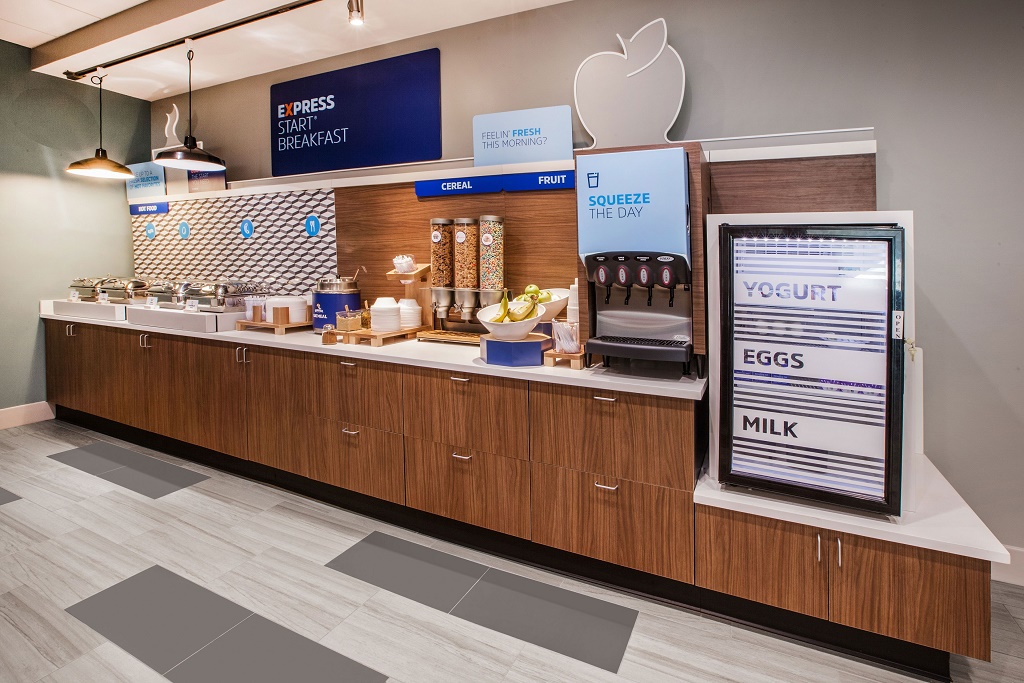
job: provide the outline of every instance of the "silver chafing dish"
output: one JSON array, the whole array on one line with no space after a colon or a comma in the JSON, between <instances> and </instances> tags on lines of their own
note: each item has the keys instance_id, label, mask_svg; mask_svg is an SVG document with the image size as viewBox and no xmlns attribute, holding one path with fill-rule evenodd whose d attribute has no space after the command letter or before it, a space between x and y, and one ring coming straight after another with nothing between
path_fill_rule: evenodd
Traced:
<instances>
[{"instance_id":1,"label":"silver chafing dish","mask_svg":"<svg viewBox=\"0 0 1024 683\"><path fill-rule=\"evenodd\" d=\"M245 311L245 297L255 295L264 295L268 294L266 286L254 283L218 281L216 282L178 283L187 286L183 292L184 299L179 307L183 307L185 301L198 300L200 310L215 312Z\"/></svg>"},{"instance_id":2,"label":"silver chafing dish","mask_svg":"<svg viewBox=\"0 0 1024 683\"><path fill-rule=\"evenodd\" d=\"M80 300L92 301L96 301L104 283L114 279L109 276L101 277L87 277L77 278L72 281L69 286L69 290L78 291Z\"/></svg>"},{"instance_id":3,"label":"silver chafing dish","mask_svg":"<svg viewBox=\"0 0 1024 683\"><path fill-rule=\"evenodd\" d=\"M99 285L99 292L107 294L110 301L117 301L131 304L135 298L145 298L150 284L148 281L133 277L109 277L104 282Z\"/></svg>"},{"instance_id":4,"label":"silver chafing dish","mask_svg":"<svg viewBox=\"0 0 1024 683\"><path fill-rule=\"evenodd\" d=\"M193 286L188 282L180 282L161 280L150 282L148 293L148 297L156 297L159 305L169 307L182 307L186 298L186 292Z\"/></svg>"}]
</instances>

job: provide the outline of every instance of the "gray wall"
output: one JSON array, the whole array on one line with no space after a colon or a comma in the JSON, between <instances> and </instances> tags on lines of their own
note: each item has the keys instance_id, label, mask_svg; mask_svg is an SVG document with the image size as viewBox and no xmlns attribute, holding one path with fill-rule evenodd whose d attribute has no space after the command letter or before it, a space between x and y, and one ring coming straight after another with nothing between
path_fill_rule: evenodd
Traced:
<instances>
[{"instance_id":1,"label":"gray wall","mask_svg":"<svg viewBox=\"0 0 1024 683\"><path fill-rule=\"evenodd\" d=\"M132 260L130 228L124 182L91 180L68 175L64 170L71 161L93 155L98 143L98 94L96 88L30 72L30 49L0 41L0 294L0 409L45 400L45 374L42 326L38 317L38 299L66 294L68 282L75 276L130 272ZM149 145L149 105L143 101L109 92L104 93L104 145L111 157L125 164L147 160Z\"/></svg>"},{"instance_id":2,"label":"gray wall","mask_svg":"<svg viewBox=\"0 0 1024 683\"><path fill-rule=\"evenodd\" d=\"M596 51L618 49L615 32L627 38L650 19L666 17L671 43L682 56L687 72L686 100L672 138L689 139L875 125L878 144L879 209L914 209L917 233L918 343L927 350L926 447L931 458L1005 543L1024 547L1024 378L1018 340L1024 330L1024 235L1016 215L1024 178L1024 86L1024 3L939 0L717 0L577 0L568 3L326 60L200 91L195 100L198 136L229 162L231 180L269 176L269 87L272 83L434 46L441 47L445 157L471 156L471 118L474 113L572 103L572 79L579 62ZM160 143L167 101L154 103L153 138ZM578 142L587 139L577 123Z\"/></svg>"}]
</instances>

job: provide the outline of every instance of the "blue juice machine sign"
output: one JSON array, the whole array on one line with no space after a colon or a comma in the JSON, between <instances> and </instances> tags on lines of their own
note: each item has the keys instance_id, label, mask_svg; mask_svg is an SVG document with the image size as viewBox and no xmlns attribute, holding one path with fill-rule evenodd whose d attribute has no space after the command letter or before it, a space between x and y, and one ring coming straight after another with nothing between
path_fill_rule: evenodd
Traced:
<instances>
[{"instance_id":1,"label":"blue juice machine sign","mask_svg":"<svg viewBox=\"0 0 1024 683\"><path fill-rule=\"evenodd\" d=\"M721 481L771 489L835 503L898 514L902 433L902 231L886 225L875 228L740 226L723 226L722 281L723 300L722 451L719 474Z\"/></svg>"},{"instance_id":2,"label":"blue juice machine sign","mask_svg":"<svg viewBox=\"0 0 1024 683\"><path fill-rule=\"evenodd\" d=\"M271 86L271 154L273 175L277 176L439 159L441 152L440 53L436 48L282 83Z\"/></svg>"}]
</instances>

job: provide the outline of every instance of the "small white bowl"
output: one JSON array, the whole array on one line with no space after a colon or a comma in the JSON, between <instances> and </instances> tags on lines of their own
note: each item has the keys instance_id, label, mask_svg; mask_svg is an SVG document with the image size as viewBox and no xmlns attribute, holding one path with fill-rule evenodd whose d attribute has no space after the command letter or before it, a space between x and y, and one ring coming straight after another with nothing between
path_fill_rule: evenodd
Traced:
<instances>
[{"instance_id":1,"label":"small white bowl","mask_svg":"<svg viewBox=\"0 0 1024 683\"><path fill-rule=\"evenodd\" d=\"M496 316L500 307L500 303L478 310L477 315L478 319L495 339L506 341L516 341L525 339L541 320L545 312L545 307L542 303L537 305L538 315L526 320L518 322L504 322L500 323L490 322L490 319ZM510 302L510 307L518 303L522 306L522 302Z\"/></svg>"},{"instance_id":2,"label":"small white bowl","mask_svg":"<svg viewBox=\"0 0 1024 683\"><path fill-rule=\"evenodd\" d=\"M545 312L542 318L546 323L551 321L566 308L570 291L565 288L548 288L552 295L552 300L542 304L545 308Z\"/></svg>"}]
</instances>

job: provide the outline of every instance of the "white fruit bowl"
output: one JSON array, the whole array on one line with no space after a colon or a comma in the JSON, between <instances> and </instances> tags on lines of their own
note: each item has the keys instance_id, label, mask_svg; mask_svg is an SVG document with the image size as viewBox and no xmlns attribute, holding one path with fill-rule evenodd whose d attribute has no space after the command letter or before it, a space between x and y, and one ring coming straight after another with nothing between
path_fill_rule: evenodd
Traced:
<instances>
[{"instance_id":1,"label":"white fruit bowl","mask_svg":"<svg viewBox=\"0 0 1024 683\"><path fill-rule=\"evenodd\" d=\"M541 318L542 321L547 322L551 321L566 308L568 302L569 290L565 288L549 288L548 290L552 295L552 300L539 305L544 306L545 311Z\"/></svg>"},{"instance_id":2,"label":"white fruit bowl","mask_svg":"<svg viewBox=\"0 0 1024 683\"><path fill-rule=\"evenodd\" d=\"M501 304L496 304L477 311L477 318L487 329L494 339L506 341L516 341L525 339L541 320L545 313L545 307L542 303L537 305L538 316L519 322L504 322L500 323L490 322L498 313ZM509 302L510 307L523 306L525 302Z\"/></svg>"}]
</instances>

